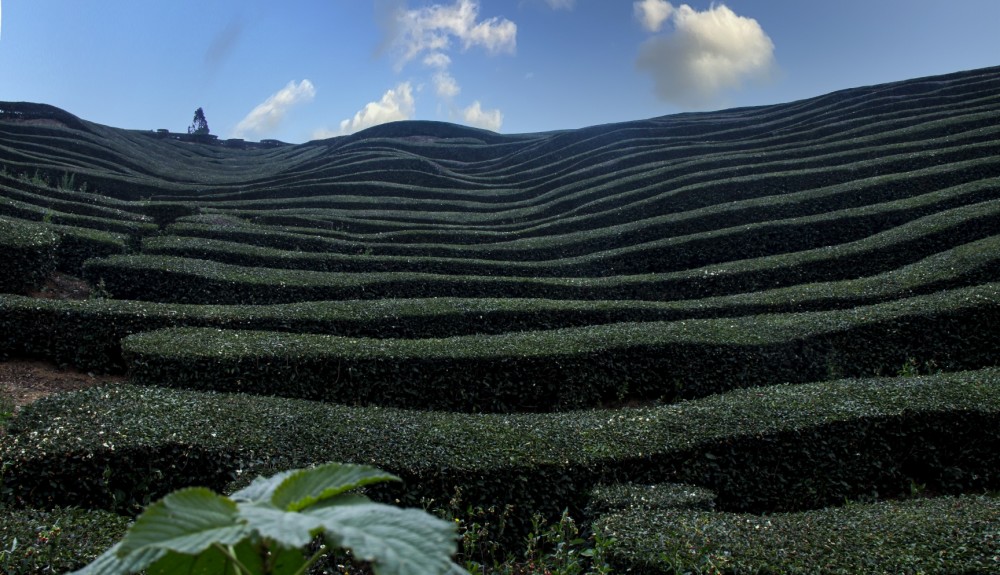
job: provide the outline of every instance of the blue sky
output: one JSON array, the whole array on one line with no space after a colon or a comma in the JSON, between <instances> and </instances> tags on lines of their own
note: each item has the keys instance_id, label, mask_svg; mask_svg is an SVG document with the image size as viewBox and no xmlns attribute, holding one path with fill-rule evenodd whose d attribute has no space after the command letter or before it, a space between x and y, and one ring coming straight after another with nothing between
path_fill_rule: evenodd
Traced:
<instances>
[{"instance_id":1,"label":"blue sky","mask_svg":"<svg viewBox=\"0 0 1000 575\"><path fill-rule=\"evenodd\" d=\"M786 102L848 88L1000 64L1000 0L954 0L945 3L920 0L749 0L670 2L663 0L221 0L0 0L0 100L46 102L92 121L121 128L186 130L197 107L203 107L212 132L222 137L273 138L294 143L349 133L386 120L413 119L450 121L512 134L564 129L692 111Z\"/></svg>"}]
</instances>

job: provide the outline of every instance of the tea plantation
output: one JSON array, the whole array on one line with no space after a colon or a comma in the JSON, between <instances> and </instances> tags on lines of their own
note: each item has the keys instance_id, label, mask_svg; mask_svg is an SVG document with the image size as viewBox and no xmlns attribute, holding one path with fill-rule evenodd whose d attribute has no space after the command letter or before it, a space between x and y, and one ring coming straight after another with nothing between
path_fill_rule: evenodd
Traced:
<instances>
[{"instance_id":1,"label":"tea plantation","mask_svg":"<svg viewBox=\"0 0 1000 575\"><path fill-rule=\"evenodd\" d=\"M614 573L1000 573L1000 67L854 89L788 104L673 116L557 132L509 135L435 122L399 122L308 144L239 145L101 126L43 104L0 103L0 359L36 359L97 374L128 374L126 383L49 396L18 411L0 437L0 572L31 573L48 563L56 572L82 566L116 540L143 505L181 486L203 485L228 494L260 475L331 461L371 464L405 479L402 484L371 489L375 499L440 511L452 500L506 526L495 541L516 554L537 517L556 522L565 510L599 546ZM90 300L42 298L52 274L82 278L91 288Z\"/></svg>"}]
</instances>

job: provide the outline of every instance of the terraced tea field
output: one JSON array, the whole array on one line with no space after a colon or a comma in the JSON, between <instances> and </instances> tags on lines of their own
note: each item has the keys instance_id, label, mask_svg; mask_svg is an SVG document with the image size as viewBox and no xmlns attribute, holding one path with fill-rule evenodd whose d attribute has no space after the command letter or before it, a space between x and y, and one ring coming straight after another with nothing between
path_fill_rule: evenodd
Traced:
<instances>
[{"instance_id":1,"label":"terraced tea field","mask_svg":"<svg viewBox=\"0 0 1000 575\"><path fill-rule=\"evenodd\" d=\"M438 510L459 493L463 507L512 508L504 541L516 548L536 513L555 520L564 509L603 538L615 573L707 572L1000 573L1000 67L849 90L788 104L673 116L550 133L505 135L431 121L387 124L350 136L295 145L237 147L101 126L42 105L0 103L0 356L43 360L97 374L127 374L128 382L46 397L19 412L0 441L3 546L19 528L63 517L66 568L95 554L143 504L181 486L198 484L229 493L257 475L332 460L376 465L406 480L374 496ZM55 273L84 279L93 291L87 300L45 299L42 286Z\"/></svg>"}]
</instances>

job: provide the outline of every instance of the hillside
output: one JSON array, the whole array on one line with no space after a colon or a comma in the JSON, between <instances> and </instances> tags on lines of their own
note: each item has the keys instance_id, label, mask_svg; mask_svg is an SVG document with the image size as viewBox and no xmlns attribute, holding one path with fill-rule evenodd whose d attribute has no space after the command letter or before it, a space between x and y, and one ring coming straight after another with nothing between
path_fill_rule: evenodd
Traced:
<instances>
[{"instance_id":1,"label":"hillside","mask_svg":"<svg viewBox=\"0 0 1000 575\"><path fill-rule=\"evenodd\" d=\"M507 543L526 534L534 512L554 520L566 508L586 527L615 540L608 559L617 570L650 573L695 570L1000 573L1000 195L1000 67L847 90L788 104L677 115L556 132L507 135L438 122L400 122L301 145L192 141L95 124L48 105L0 102L0 359L39 359L97 374L127 375L127 382L45 398L18 413L1 439L3 514L80 504L95 524L121 526L104 511L126 516L171 489L195 483L230 492L259 474L331 460L374 464L403 477L407 485L378 495L412 505L450 500L458 489L469 506L513 506ZM42 298L54 278L86 281L90 300ZM99 544L76 544L77 562Z\"/></svg>"}]
</instances>

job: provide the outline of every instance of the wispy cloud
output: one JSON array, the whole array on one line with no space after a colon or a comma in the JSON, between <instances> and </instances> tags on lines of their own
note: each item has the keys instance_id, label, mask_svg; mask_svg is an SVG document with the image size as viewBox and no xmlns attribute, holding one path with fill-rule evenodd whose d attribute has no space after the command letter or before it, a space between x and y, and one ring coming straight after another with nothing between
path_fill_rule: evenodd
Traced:
<instances>
[{"instance_id":1,"label":"wispy cloud","mask_svg":"<svg viewBox=\"0 0 1000 575\"><path fill-rule=\"evenodd\" d=\"M494 131L499 131L502 125L503 115L500 110L496 109L490 110L483 110L479 101L474 101L473 104L461 111L461 119L468 125Z\"/></svg>"},{"instance_id":2,"label":"wispy cloud","mask_svg":"<svg viewBox=\"0 0 1000 575\"><path fill-rule=\"evenodd\" d=\"M712 5L708 10L698 11L685 4L676 7L662 0L644 0L633 3L635 13L644 28L650 31L660 30L667 21L673 24L673 31L652 38L642 45L636 63L638 69L650 74L658 97L667 102L689 108L702 108L715 104L723 92L741 87L745 81L765 79L770 76L775 67L773 43L756 20L738 15L724 5Z\"/></svg>"},{"instance_id":3,"label":"wispy cloud","mask_svg":"<svg viewBox=\"0 0 1000 575\"><path fill-rule=\"evenodd\" d=\"M315 89L313 85L307 78L297 84L293 81L258 105L245 117L239 122L233 131L232 137L242 138L250 134L267 135L278 127L290 108L302 103L311 101L315 95Z\"/></svg>"},{"instance_id":4,"label":"wispy cloud","mask_svg":"<svg viewBox=\"0 0 1000 575\"><path fill-rule=\"evenodd\" d=\"M397 52L397 70L424 53L443 53L451 48L453 40L460 41L463 51L475 46L485 48L489 53L513 52L516 47L517 24L507 19L498 17L479 20L479 3L475 0L457 0L451 5L436 4L412 10L398 10L392 30L394 35L391 41Z\"/></svg>"},{"instance_id":5,"label":"wispy cloud","mask_svg":"<svg viewBox=\"0 0 1000 575\"><path fill-rule=\"evenodd\" d=\"M318 130L312 136L317 139L327 138L337 135L346 135L377 125L389 122L412 119L415 112L415 104L412 87L409 82L404 82L391 89L387 90L380 100L369 102L351 118L342 121L338 133L327 130Z\"/></svg>"},{"instance_id":6,"label":"wispy cloud","mask_svg":"<svg viewBox=\"0 0 1000 575\"><path fill-rule=\"evenodd\" d=\"M575 0L545 0L548 5L553 9L558 10L564 9L565 10L572 10L575 6Z\"/></svg>"},{"instance_id":7,"label":"wispy cloud","mask_svg":"<svg viewBox=\"0 0 1000 575\"><path fill-rule=\"evenodd\" d=\"M436 93L442 98L451 100L460 92L460 88L456 80L446 71L442 71L437 73L433 76L433 80Z\"/></svg>"}]
</instances>

